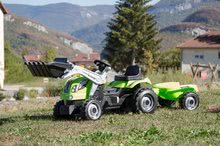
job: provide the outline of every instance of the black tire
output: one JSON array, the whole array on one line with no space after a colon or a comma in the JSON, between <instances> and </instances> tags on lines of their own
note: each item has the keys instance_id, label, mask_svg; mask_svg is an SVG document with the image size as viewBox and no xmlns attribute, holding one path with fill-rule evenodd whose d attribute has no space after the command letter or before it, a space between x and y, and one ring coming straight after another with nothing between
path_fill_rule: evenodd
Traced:
<instances>
[{"instance_id":1,"label":"black tire","mask_svg":"<svg viewBox=\"0 0 220 146\"><path fill-rule=\"evenodd\" d=\"M165 100L161 98L158 98L159 105L162 107L171 107L177 102L175 101L169 100Z\"/></svg>"},{"instance_id":2,"label":"black tire","mask_svg":"<svg viewBox=\"0 0 220 146\"><path fill-rule=\"evenodd\" d=\"M158 105L158 98L156 94L155 94L153 90L148 89L144 89L146 90L142 90L141 93L140 91L136 99L136 107L138 112L149 113L153 113L156 109Z\"/></svg>"},{"instance_id":3,"label":"black tire","mask_svg":"<svg viewBox=\"0 0 220 146\"><path fill-rule=\"evenodd\" d=\"M139 111L137 106L136 101L139 95L142 91L146 90L146 88L136 88L138 89L134 91L133 98L129 101L130 103L129 102L131 109L131 111L134 113L138 113Z\"/></svg>"},{"instance_id":4,"label":"black tire","mask_svg":"<svg viewBox=\"0 0 220 146\"><path fill-rule=\"evenodd\" d=\"M95 100L91 100L87 102L86 102L83 109L82 113L83 115L82 114L83 118L84 118L88 120L96 120L100 119L100 118L102 115L102 108L100 102Z\"/></svg>"},{"instance_id":5,"label":"black tire","mask_svg":"<svg viewBox=\"0 0 220 146\"><path fill-rule=\"evenodd\" d=\"M62 115L60 115L60 108L63 104L64 106L64 101L59 101L54 105L53 112L53 117L56 118L62 118Z\"/></svg>"},{"instance_id":6,"label":"black tire","mask_svg":"<svg viewBox=\"0 0 220 146\"><path fill-rule=\"evenodd\" d=\"M194 110L198 108L199 104L200 103L198 94L197 94L193 92L189 92L189 93L184 94L182 98L183 99L180 99L179 103L181 108L185 109L186 110L190 110L190 111Z\"/></svg>"}]
</instances>

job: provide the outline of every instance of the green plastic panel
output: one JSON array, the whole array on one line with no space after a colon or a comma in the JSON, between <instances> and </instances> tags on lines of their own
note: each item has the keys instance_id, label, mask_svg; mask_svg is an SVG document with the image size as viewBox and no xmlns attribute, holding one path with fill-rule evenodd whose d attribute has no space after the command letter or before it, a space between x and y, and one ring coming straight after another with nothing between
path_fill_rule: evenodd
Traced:
<instances>
[{"instance_id":1,"label":"green plastic panel","mask_svg":"<svg viewBox=\"0 0 220 146\"><path fill-rule=\"evenodd\" d=\"M142 83L147 84L151 84L151 80L150 82L149 78L146 78L142 80L138 80L126 81L115 81L111 82L108 86L110 88L133 88L137 85Z\"/></svg>"}]
</instances>

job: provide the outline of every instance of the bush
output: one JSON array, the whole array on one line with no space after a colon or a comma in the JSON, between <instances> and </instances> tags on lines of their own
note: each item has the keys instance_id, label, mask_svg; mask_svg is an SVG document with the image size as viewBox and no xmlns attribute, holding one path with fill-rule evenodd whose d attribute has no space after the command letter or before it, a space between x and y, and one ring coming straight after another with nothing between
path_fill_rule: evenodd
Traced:
<instances>
[{"instance_id":1,"label":"bush","mask_svg":"<svg viewBox=\"0 0 220 146\"><path fill-rule=\"evenodd\" d=\"M43 93L43 95L49 97L53 97L60 96L61 92L62 92L63 86L62 85L64 84L54 85L50 84L48 85L47 85Z\"/></svg>"},{"instance_id":2,"label":"bush","mask_svg":"<svg viewBox=\"0 0 220 146\"><path fill-rule=\"evenodd\" d=\"M36 98L38 95L38 91L33 89L31 90L30 90L28 95L29 95L30 98Z\"/></svg>"},{"instance_id":3,"label":"bush","mask_svg":"<svg viewBox=\"0 0 220 146\"><path fill-rule=\"evenodd\" d=\"M27 92L27 91L23 89L19 89L19 91L14 94L14 98L17 100L23 100Z\"/></svg>"},{"instance_id":4,"label":"bush","mask_svg":"<svg viewBox=\"0 0 220 146\"><path fill-rule=\"evenodd\" d=\"M2 93L0 93L0 101L1 101L7 97Z\"/></svg>"}]
</instances>

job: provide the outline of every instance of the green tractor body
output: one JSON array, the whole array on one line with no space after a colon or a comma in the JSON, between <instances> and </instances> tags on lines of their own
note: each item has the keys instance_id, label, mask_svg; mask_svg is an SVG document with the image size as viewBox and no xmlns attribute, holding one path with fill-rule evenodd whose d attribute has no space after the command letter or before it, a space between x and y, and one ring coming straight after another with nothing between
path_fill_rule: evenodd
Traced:
<instances>
[{"instance_id":1,"label":"green tractor body","mask_svg":"<svg viewBox=\"0 0 220 146\"><path fill-rule=\"evenodd\" d=\"M148 85L151 84L151 80L150 82L149 78L144 78L146 79L139 80L125 81L115 81L111 82L108 86L110 88L126 88L130 89L136 87L137 85L144 84Z\"/></svg>"},{"instance_id":2,"label":"green tractor body","mask_svg":"<svg viewBox=\"0 0 220 146\"><path fill-rule=\"evenodd\" d=\"M175 101L180 99L184 93L191 92L198 92L198 89L196 85L183 85L181 86L179 82L169 82L165 83L162 83L153 85L153 89L156 94L161 98L165 100L173 100Z\"/></svg>"},{"instance_id":3,"label":"green tractor body","mask_svg":"<svg viewBox=\"0 0 220 146\"><path fill-rule=\"evenodd\" d=\"M84 100L89 99L90 93L92 86L92 82L88 80L87 80L83 77L80 77L76 78L71 78L66 82L63 90L61 96L61 100L68 101L73 101Z\"/></svg>"}]
</instances>

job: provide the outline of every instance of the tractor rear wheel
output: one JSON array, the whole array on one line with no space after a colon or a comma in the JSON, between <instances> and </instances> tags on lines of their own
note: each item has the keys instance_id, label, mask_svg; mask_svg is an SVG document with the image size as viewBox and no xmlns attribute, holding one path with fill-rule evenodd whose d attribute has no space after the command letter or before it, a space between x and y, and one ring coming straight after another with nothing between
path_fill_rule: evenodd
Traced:
<instances>
[{"instance_id":1,"label":"tractor rear wheel","mask_svg":"<svg viewBox=\"0 0 220 146\"><path fill-rule=\"evenodd\" d=\"M153 90L148 89L144 89L146 90L143 90L140 92L139 93L137 96L136 101L136 105L138 112L149 113L153 113L156 109L158 105L158 98L156 94L155 94Z\"/></svg>"}]
</instances>

